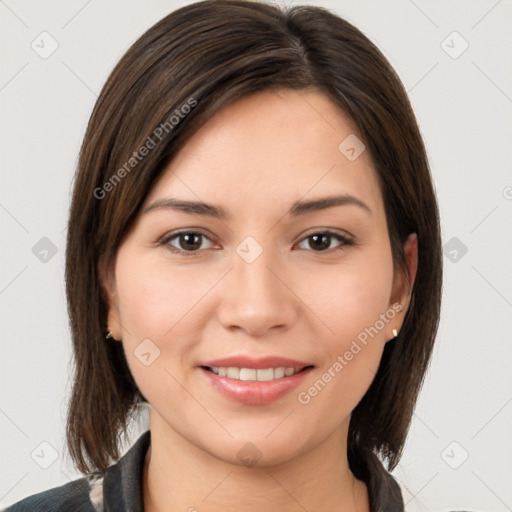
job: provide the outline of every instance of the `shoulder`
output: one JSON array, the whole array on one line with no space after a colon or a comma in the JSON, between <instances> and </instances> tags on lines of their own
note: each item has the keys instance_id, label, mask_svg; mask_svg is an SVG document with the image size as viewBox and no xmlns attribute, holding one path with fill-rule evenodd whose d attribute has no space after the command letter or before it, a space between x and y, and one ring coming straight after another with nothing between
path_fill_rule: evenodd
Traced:
<instances>
[{"instance_id":1,"label":"shoulder","mask_svg":"<svg viewBox=\"0 0 512 512\"><path fill-rule=\"evenodd\" d=\"M114 464L109 467L105 472L88 475L60 486L27 497L4 509L0 512L100 512L112 510L121 512L128 509L133 512L139 512L143 511L142 502L142 476L145 457L150 443L150 430L142 434L133 446Z\"/></svg>"},{"instance_id":2,"label":"shoulder","mask_svg":"<svg viewBox=\"0 0 512 512\"><path fill-rule=\"evenodd\" d=\"M3 512L66 512L70 511L83 512L97 512L97 510L93 505L90 494L94 487L94 479L90 479L84 477L27 497L7 507Z\"/></svg>"}]
</instances>

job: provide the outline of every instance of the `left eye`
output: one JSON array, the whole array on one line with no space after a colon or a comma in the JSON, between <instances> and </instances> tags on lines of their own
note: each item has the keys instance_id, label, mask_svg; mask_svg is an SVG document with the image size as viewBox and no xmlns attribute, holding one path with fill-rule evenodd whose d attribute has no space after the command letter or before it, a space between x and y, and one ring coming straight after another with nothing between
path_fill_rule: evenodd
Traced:
<instances>
[{"instance_id":1,"label":"left eye","mask_svg":"<svg viewBox=\"0 0 512 512\"><path fill-rule=\"evenodd\" d=\"M340 243L334 250L340 250L346 245L352 245L352 241L345 237L341 235L327 231L328 232L324 232L314 233L309 235L304 238L301 242L302 243L309 240L309 247L314 248L314 252L325 252L331 248L330 246L333 239L337 239Z\"/></svg>"}]
</instances>

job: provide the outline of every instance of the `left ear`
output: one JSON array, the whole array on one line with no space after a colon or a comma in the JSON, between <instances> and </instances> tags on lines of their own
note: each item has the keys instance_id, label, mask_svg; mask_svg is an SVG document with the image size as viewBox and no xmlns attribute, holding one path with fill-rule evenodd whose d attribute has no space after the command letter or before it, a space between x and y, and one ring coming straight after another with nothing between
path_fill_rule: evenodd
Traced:
<instances>
[{"instance_id":1,"label":"left ear","mask_svg":"<svg viewBox=\"0 0 512 512\"><path fill-rule=\"evenodd\" d=\"M395 277L393 286L392 299L390 303L390 307L395 304L394 308L398 313L393 320L389 322L388 327L387 339L390 340L396 336L392 332L395 328L398 334L401 329L405 315L409 306L411 298L412 290L416 276L418 264L418 239L416 233L411 233L404 245L404 253L408 272L408 276L403 271L399 271ZM397 303L400 303L400 309L398 309Z\"/></svg>"}]
</instances>

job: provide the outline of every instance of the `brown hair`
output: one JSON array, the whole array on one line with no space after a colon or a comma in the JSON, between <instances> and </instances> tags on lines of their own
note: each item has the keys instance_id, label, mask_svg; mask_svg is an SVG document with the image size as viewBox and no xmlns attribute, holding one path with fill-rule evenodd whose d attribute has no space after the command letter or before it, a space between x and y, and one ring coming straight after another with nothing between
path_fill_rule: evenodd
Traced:
<instances>
[{"instance_id":1,"label":"brown hair","mask_svg":"<svg viewBox=\"0 0 512 512\"><path fill-rule=\"evenodd\" d=\"M439 320L442 276L442 260L438 209L423 141L403 85L381 52L354 26L324 8L298 5L285 10L267 4L238 0L207 0L178 9L154 25L134 43L116 66L103 88L92 113L82 146L74 186L67 233L66 286L74 355L74 378L67 423L67 447L81 473L102 471L119 458L118 434L126 432L127 420L136 405L145 401L129 371L121 343L106 341L107 298L101 286L98 264L112 265L121 242L146 197L175 152L219 109L251 93L273 88L302 89L313 87L321 90L354 121L372 157L384 200L395 269L407 274L403 248L409 233L416 232L419 244L418 268L408 311L398 338L386 344L380 367L370 388L352 413L349 431L348 459L354 475L366 481L372 477L366 468L375 466L375 454L381 454L392 470L400 459L416 401L430 358ZM141 150L150 140L156 143L148 152ZM160 127L161 141L154 133Z\"/></svg>"}]
</instances>

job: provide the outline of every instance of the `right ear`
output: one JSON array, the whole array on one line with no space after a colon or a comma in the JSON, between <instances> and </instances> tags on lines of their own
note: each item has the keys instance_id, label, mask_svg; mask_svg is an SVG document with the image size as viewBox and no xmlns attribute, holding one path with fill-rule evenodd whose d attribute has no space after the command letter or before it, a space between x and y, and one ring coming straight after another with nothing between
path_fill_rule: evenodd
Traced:
<instances>
[{"instance_id":1,"label":"right ear","mask_svg":"<svg viewBox=\"0 0 512 512\"><path fill-rule=\"evenodd\" d=\"M107 267L103 259L100 259L98 266L98 271L102 292L108 308L107 323L107 329L112 333L112 337L116 340L120 340L122 336L119 311L117 299L115 272L112 266Z\"/></svg>"}]
</instances>

